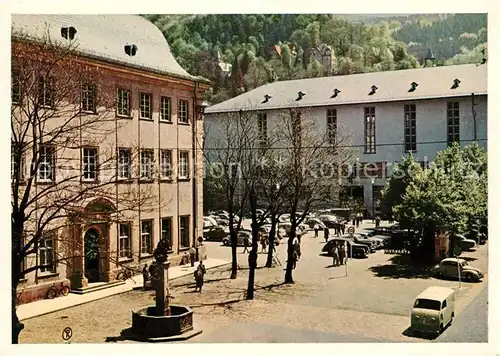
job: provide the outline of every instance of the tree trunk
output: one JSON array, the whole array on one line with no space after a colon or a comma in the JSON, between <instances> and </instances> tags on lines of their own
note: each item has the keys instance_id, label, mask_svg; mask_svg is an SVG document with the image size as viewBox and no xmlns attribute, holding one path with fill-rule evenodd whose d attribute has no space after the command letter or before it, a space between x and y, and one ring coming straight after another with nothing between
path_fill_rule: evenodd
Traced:
<instances>
[{"instance_id":1,"label":"tree trunk","mask_svg":"<svg viewBox=\"0 0 500 356\"><path fill-rule=\"evenodd\" d=\"M255 271L257 264L258 243L258 239L259 227L257 223L256 208L256 197L255 192L252 188L250 195L250 204L252 220L252 224L251 228L252 232L252 248L249 254L248 260L249 266L249 275L248 282L246 299L251 301L254 297L254 291Z\"/></svg>"},{"instance_id":2,"label":"tree trunk","mask_svg":"<svg viewBox=\"0 0 500 356\"><path fill-rule=\"evenodd\" d=\"M270 268L272 267L273 257L274 246L275 240L277 234L277 230L276 228L277 222L276 215L272 213L271 217L271 221L272 221L271 225L271 229L269 233L269 242L267 259L265 267Z\"/></svg>"},{"instance_id":3,"label":"tree trunk","mask_svg":"<svg viewBox=\"0 0 500 356\"><path fill-rule=\"evenodd\" d=\"M21 252L22 245L21 242L22 232L24 228L23 223L15 221L12 225L12 253L11 288L12 324L12 344L18 344L20 332L24 329L24 324L20 323L17 314L17 288L21 273L21 263L22 259ZM24 214L18 217L24 221ZM13 220L17 220L14 216Z\"/></svg>"},{"instance_id":4,"label":"tree trunk","mask_svg":"<svg viewBox=\"0 0 500 356\"><path fill-rule=\"evenodd\" d=\"M232 259L232 263L231 274L230 279L236 279L237 277L238 264L237 263L237 232L231 226L230 231L231 249Z\"/></svg>"},{"instance_id":5,"label":"tree trunk","mask_svg":"<svg viewBox=\"0 0 500 356\"><path fill-rule=\"evenodd\" d=\"M287 262L285 276L285 283L294 283L292 272L293 268L293 254L294 250L293 246L293 242L295 238L296 234L295 233L295 218L292 219L292 220L289 239L288 241L287 252Z\"/></svg>"}]
</instances>

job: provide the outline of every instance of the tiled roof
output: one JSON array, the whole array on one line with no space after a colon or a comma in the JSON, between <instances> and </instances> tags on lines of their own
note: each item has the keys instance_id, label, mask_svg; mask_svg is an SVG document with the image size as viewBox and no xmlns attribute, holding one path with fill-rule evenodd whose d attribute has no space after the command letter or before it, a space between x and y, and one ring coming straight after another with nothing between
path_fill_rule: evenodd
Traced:
<instances>
[{"instance_id":1,"label":"tiled roof","mask_svg":"<svg viewBox=\"0 0 500 356\"><path fill-rule=\"evenodd\" d=\"M393 71L376 72L360 74L274 82L267 84L206 109L204 113L230 112L240 110L260 110L299 107L326 106L348 104L357 104L422 99L428 99L444 97L464 96L472 94L487 94L487 65L466 64L462 65L433 67ZM451 89L455 79L461 80L457 89ZM412 81L418 84L414 92L409 92ZM297 101L299 90L306 94L301 100ZM373 95L369 95L372 85L378 88ZM341 90L337 96L331 99L335 89ZM271 96L267 103L263 103L265 95Z\"/></svg>"},{"instance_id":2,"label":"tiled roof","mask_svg":"<svg viewBox=\"0 0 500 356\"><path fill-rule=\"evenodd\" d=\"M12 35L15 39L27 36L32 40L38 41L43 40L49 30L50 40L61 41L67 41L61 35L61 27L73 26L77 31L75 38L78 44L78 50L81 54L133 67L192 80L200 79L206 81L208 80L198 77L192 76L179 65L173 56L166 40L161 32L155 25L145 18L137 15L63 15L39 14L33 15L17 14L12 16ZM135 56L130 56L125 53L124 46L136 44L137 48Z\"/></svg>"}]
</instances>

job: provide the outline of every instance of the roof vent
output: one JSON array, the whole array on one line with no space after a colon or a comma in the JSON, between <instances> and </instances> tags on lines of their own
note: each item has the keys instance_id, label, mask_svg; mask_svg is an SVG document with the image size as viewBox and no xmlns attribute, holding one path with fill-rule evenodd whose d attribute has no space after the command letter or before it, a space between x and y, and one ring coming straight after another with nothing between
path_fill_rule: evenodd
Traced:
<instances>
[{"instance_id":1,"label":"roof vent","mask_svg":"<svg viewBox=\"0 0 500 356\"><path fill-rule=\"evenodd\" d=\"M453 84L451 87L451 89L455 89L459 87L459 84L462 82L458 79L454 79Z\"/></svg>"},{"instance_id":2,"label":"roof vent","mask_svg":"<svg viewBox=\"0 0 500 356\"><path fill-rule=\"evenodd\" d=\"M408 92L414 92L418 86L418 83L414 82L413 82L409 85L411 85L410 90L409 88Z\"/></svg>"},{"instance_id":3,"label":"roof vent","mask_svg":"<svg viewBox=\"0 0 500 356\"><path fill-rule=\"evenodd\" d=\"M271 100L272 96L265 94L264 97L264 101L261 102L263 103L267 103L269 100L270 98Z\"/></svg>"},{"instance_id":4,"label":"roof vent","mask_svg":"<svg viewBox=\"0 0 500 356\"><path fill-rule=\"evenodd\" d=\"M338 96L338 95L341 91L336 88L335 87L333 95L329 98L334 98Z\"/></svg>"},{"instance_id":5,"label":"roof vent","mask_svg":"<svg viewBox=\"0 0 500 356\"><path fill-rule=\"evenodd\" d=\"M301 91L298 92L298 96L296 100L297 101L299 101L307 94Z\"/></svg>"},{"instance_id":6,"label":"roof vent","mask_svg":"<svg viewBox=\"0 0 500 356\"><path fill-rule=\"evenodd\" d=\"M130 45L124 45L125 53L130 56L135 56L136 53L138 49L138 47L134 44Z\"/></svg>"},{"instance_id":7,"label":"roof vent","mask_svg":"<svg viewBox=\"0 0 500 356\"><path fill-rule=\"evenodd\" d=\"M376 93L376 89L377 91L378 89L379 88L374 85L372 85L370 93L367 95L372 95Z\"/></svg>"},{"instance_id":8,"label":"roof vent","mask_svg":"<svg viewBox=\"0 0 500 356\"><path fill-rule=\"evenodd\" d=\"M66 39L73 40L77 32L76 28L72 26L68 27L61 27L61 36Z\"/></svg>"}]
</instances>

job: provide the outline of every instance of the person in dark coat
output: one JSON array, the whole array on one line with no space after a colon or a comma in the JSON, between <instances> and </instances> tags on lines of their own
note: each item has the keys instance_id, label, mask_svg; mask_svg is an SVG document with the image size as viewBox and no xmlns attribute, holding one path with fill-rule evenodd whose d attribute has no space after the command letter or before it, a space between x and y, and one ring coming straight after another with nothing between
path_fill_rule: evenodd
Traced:
<instances>
[{"instance_id":1,"label":"person in dark coat","mask_svg":"<svg viewBox=\"0 0 500 356\"><path fill-rule=\"evenodd\" d=\"M244 249L242 253L246 253L244 252L250 253L249 246L250 248L249 238L248 240L245 236L243 239Z\"/></svg>"},{"instance_id":2,"label":"person in dark coat","mask_svg":"<svg viewBox=\"0 0 500 356\"><path fill-rule=\"evenodd\" d=\"M345 226L346 228L345 224L346 225L345 221L342 221L341 225L340 228L341 226L341 231L342 235L345 235Z\"/></svg>"},{"instance_id":3,"label":"person in dark coat","mask_svg":"<svg viewBox=\"0 0 500 356\"><path fill-rule=\"evenodd\" d=\"M191 267L194 267L195 262L196 258L196 250L194 246L193 246L189 249L189 253L190 259Z\"/></svg>"},{"instance_id":4,"label":"person in dark coat","mask_svg":"<svg viewBox=\"0 0 500 356\"><path fill-rule=\"evenodd\" d=\"M194 274L196 284L195 293L198 289L201 294L203 284L204 282L204 276L206 272L205 266L204 266L202 261L201 260Z\"/></svg>"},{"instance_id":5,"label":"person in dark coat","mask_svg":"<svg viewBox=\"0 0 500 356\"><path fill-rule=\"evenodd\" d=\"M319 237L318 236L319 227L318 224L315 224L314 227L315 238Z\"/></svg>"},{"instance_id":6,"label":"person in dark coat","mask_svg":"<svg viewBox=\"0 0 500 356\"><path fill-rule=\"evenodd\" d=\"M324 234L325 242L328 242L329 235L329 231L328 227L325 227L324 230Z\"/></svg>"},{"instance_id":7,"label":"person in dark coat","mask_svg":"<svg viewBox=\"0 0 500 356\"><path fill-rule=\"evenodd\" d=\"M148 282L149 282L150 278L148 270L148 268L147 264L145 264L142 271L143 277L143 289L146 290Z\"/></svg>"}]
</instances>

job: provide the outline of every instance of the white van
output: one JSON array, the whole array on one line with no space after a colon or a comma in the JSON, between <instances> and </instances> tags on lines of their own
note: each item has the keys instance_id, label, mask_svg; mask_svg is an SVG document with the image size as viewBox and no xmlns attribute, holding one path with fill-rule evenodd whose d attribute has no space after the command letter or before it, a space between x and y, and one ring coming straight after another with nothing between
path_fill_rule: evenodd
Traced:
<instances>
[{"instance_id":1,"label":"white van","mask_svg":"<svg viewBox=\"0 0 500 356\"><path fill-rule=\"evenodd\" d=\"M450 288L433 286L425 290L416 298L411 315L411 329L414 331L424 333L432 333L439 334L445 329L447 325L451 324L454 317L455 305L455 290Z\"/></svg>"}]
</instances>

